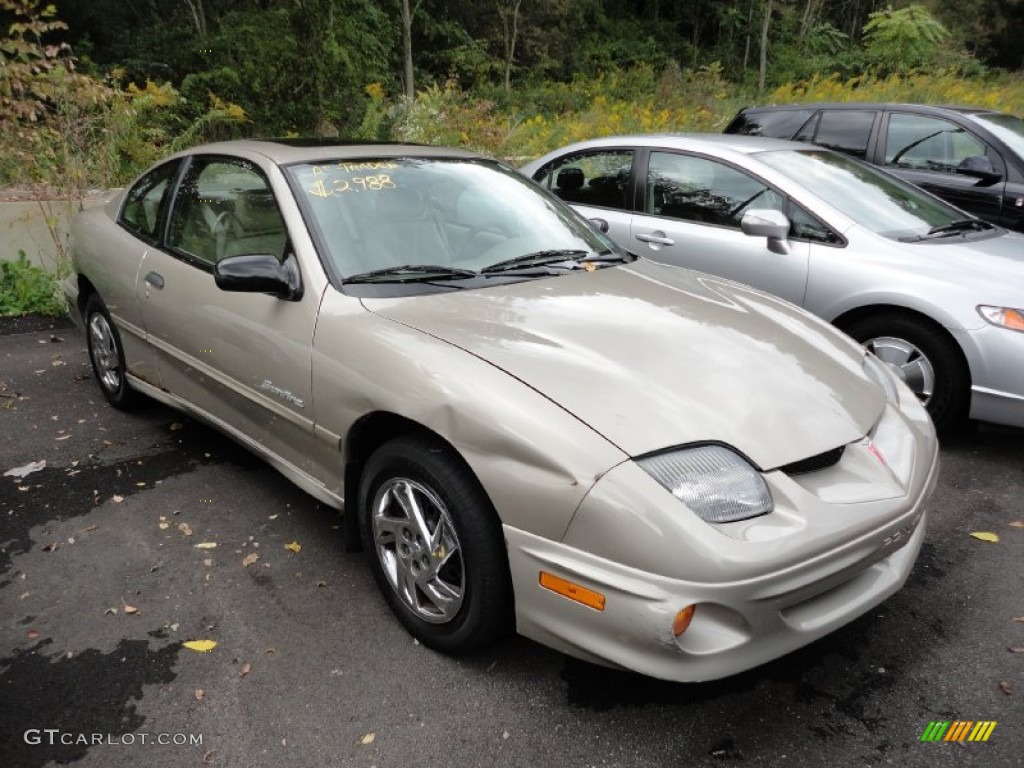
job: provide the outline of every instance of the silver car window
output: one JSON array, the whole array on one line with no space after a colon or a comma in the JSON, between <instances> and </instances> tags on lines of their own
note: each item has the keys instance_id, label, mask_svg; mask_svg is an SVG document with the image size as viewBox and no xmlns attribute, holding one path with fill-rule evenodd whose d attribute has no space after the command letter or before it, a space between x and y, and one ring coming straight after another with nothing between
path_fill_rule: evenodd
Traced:
<instances>
[{"instance_id":1,"label":"silver car window","mask_svg":"<svg viewBox=\"0 0 1024 768\"><path fill-rule=\"evenodd\" d=\"M757 179L731 166L703 157L676 153L655 151L651 153L645 194L644 210L647 214L739 229L743 214L748 210L759 209L784 210L785 198Z\"/></svg>"},{"instance_id":2,"label":"silver car window","mask_svg":"<svg viewBox=\"0 0 1024 768\"><path fill-rule=\"evenodd\" d=\"M477 271L500 261L544 250L604 251L615 246L565 206L539 189L534 183L510 169L485 161L417 158L382 159L291 165L285 170L317 237L324 257L340 277L406 265L436 265Z\"/></svg>"},{"instance_id":3,"label":"silver car window","mask_svg":"<svg viewBox=\"0 0 1024 768\"><path fill-rule=\"evenodd\" d=\"M891 175L848 157L831 151L810 149L806 150L776 150L756 153L757 159L788 177L794 182L828 203L852 220L873 232L892 239L926 234L932 229L964 218L964 214L940 200Z\"/></svg>"},{"instance_id":4,"label":"silver car window","mask_svg":"<svg viewBox=\"0 0 1024 768\"><path fill-rule=\"evenodd\" d=\"M535 180L565 201L573 204L622 210L631 210L630 176L633 160L633 151L626 149L604 149L596 151L590 151L560 158L543 167L535 176Z\"/></svg>"}]
</instances>

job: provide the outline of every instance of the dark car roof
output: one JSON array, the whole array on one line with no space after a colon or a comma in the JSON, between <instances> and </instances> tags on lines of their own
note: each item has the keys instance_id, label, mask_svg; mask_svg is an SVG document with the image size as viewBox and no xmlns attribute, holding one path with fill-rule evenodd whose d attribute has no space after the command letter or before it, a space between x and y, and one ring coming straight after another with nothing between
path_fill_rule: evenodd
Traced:
<instances>
[{"instance_id":1,"label":"dark car roof","mask_svg":"<svg viewBox=\"0 0 1024 768\"><path fill-rule=\"evenodd\" d=\"M777 105L758 105L745 108L740 112L747 113L766 111L834 109L843 110L847 109L868 110L892 109L896 108L923 113L941 114L951 112L966 114L1000 114L998 110L982 107L975 107L963 105L930 105L896 102L814 102L808 103Z\"/></svg>"}]
</instances>

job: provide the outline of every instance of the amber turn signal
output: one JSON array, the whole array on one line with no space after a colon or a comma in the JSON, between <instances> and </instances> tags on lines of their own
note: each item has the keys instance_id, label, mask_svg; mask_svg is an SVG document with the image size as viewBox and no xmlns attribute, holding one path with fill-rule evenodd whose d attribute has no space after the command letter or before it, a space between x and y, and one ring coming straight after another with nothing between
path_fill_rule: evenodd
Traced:
<instances>
[{"instance_id":1,"label":"amber turn signal","mask_svg":"<svg viewBox=\"0 0 1024 768\"><path fill-rule=\"evenodd\" d=\"M541 571L539 575L539 582L541 586L558 594L587 606L598 611L603 611L605 606L605 598L602 594L573 583L549 573Z\"/></svg>"},{"instance_id":2,"label":"amber turn signal","mask_svg":"<svg viewBox=\"0 0 1024 768\"><path fill-rule=\"evenodd\" d=\"M695 605L689 605L682 609L677 613L673 622L673 633L677 638L684 633L690 625L695 612Z\"/></svg>"}]
</instances>

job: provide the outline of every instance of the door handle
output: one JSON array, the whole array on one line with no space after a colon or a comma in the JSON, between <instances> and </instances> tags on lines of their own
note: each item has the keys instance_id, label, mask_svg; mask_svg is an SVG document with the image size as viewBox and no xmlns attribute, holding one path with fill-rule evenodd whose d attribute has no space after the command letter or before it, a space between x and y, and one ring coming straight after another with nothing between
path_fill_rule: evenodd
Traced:
<instances>
[{"instance_id":1,"label":"door handle","mask_svg":"<svg viewBox=\"0 0 1024 768\"><path fill-rule=\"evenodd\" d=\"M653 234L644 234L642 233L635 236L637 240L648 243L662 245L675 245L675 240L666 236L652 233Z\"/></svg>"},{"instance_id":2,"label":"door handle","mask_svg":"<svg viewBox=\"0 0 1024 768\"><path fill-rule=\"evenodd\" d=\"M144 279L146 283L158 289L162 289L165 283L163 277L159 274L152 271L145 275Z\"/></svg>"}]
</instances>

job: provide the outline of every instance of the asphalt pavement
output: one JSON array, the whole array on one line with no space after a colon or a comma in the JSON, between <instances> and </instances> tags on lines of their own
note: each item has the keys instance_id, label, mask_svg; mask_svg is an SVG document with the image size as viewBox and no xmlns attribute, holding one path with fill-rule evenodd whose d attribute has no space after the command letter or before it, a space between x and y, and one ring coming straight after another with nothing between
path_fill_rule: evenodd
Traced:
<instances>
[{"instance_id":1,"label":"asphalt pavement","mask_svg":"<svg viewBox=\"0 0 1024 768\"><path fill-rule=\"evenodd\" d=\"M447 658L416 644L392 617L372 580L363 554L346 552L340 518L218 433L154 402L129 415L109 408L92 379L82 337L69 326L0 321L0 473L45 460L45 467L21 478L0 477L0 767L27 768L72 762L77 766L399 767L772 766L1024 766L1024 651L1024 607L1024 528L1009 525L1024 520L1024 431L987 427L943 443L941 472L922 553L905 588L869 614L805 649L739 676L705 684L671 684L575 661L517 636L473 658ZM996 721L985 743L920 741L931 721ZM212 651L192 650L186 641L213 640ZM971 532L996 532L999 542L978 541Z\"/></svg>"}]
</instances>

